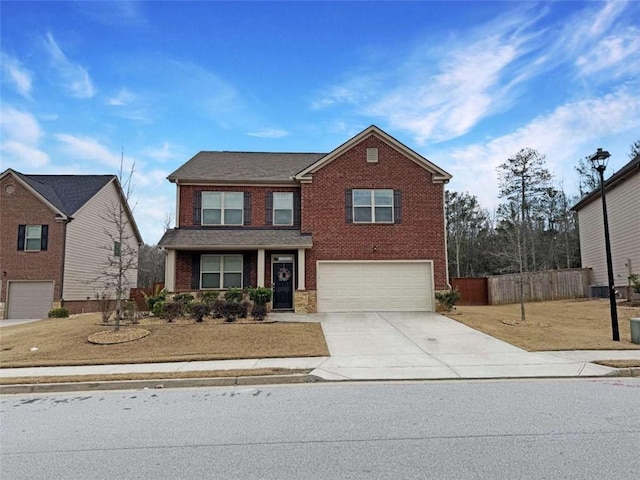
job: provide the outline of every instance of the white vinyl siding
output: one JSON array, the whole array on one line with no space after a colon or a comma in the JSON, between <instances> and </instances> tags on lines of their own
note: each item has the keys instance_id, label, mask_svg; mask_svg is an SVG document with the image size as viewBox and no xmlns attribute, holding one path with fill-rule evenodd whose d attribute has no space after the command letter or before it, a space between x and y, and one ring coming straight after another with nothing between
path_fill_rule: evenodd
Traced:
<instances>
[{"instance_id":1,"label":"white vinyl siding","mask_svg":"<svg viewBox=\"0 0 640 480\"><path fill-rule=\"evenodd\" d=\"M8 306L7 319L40 319L47 318L48 314L52 307L54 288L54 281L10 281L8 285Z\"/></svg>"},{"instance_id":2,"label":"white vinyl siding","mask_svg":"<svg viewBox=\"0 0 640 480\"><path fill-rule=\"evenodd\" d=\"M352 193L353 197L353 219L354 223L394 223L393 203L394 199L394 191L385 189L370 190L358 189L354 189Z\"/></svg>"},{"instance_id":3,"label":"white vinyl siding","mask_svg":"<svg viewBox=\"0 0 640 480\"><path fill-rule=\"evenodd\" d=\"M74 219L68 223L65 248L65 262L62 298L67 301L94 299L96 293L104 290L104 279L99 278L109 257L114 255L114 241L117 237L117 232L115 224L107 219L113 216L113 209L118 207L120 197L114 184L110 182L73 215ZM132 225L127 221L125 227L125 237L121 246L121 251L138 251L138 245ZM125 276L126 288L135 287L137 282L137 267L128 271ZM113 289L108 289L112 295L116 295Z\"/></svg>"},{"instance_id":4,"label":"white vinyl siding","mask_svg":"<svg viewBox=\"0 0 640 480\"><path fill-rule=\"evenodd\" d=\"M243 225L244 193L240 192L202 192L202 225Z\"/></svg>"},{"instance_id":5,"label":"white vinyl siding","mask_svg":"<svg viewBox=\"0 0 640 480\"><path fill-rule=\"evenodd\" d=\"M628 270L626 264L630 258L634 273L640 273L640 174L637 173L606 193L606 197L614 274L614 282L618 287L627 285ZM601 198L597 198L579 210L578 215L582 266L593 270L592 281L594 285L608 285L604 235L604 229Z\"/></svg>"},{"instance_id":6,"label":"white vinyl siding","mask_svg":"<svg viewBox=\"0 0 640 480\"><path fill-rule=\"evenodd\" d=\"M432 261L318 261L317 266L317 288L318 312L396 311L433 311L434 299Z\"/></svg>"},{"instance_id":7,"label":"white vinyl siding","mask_svg":"<svg viewBox=\"0 0 640 480\"><path fill-rule=\"evenodd\" d=\"M293 225L293 192L273 192L273 225Z\"/></svg>"},{"instance_id":8,"label":"white vinyl siding","mask_svg":"<svg viewBox=\"0 0 640 480\"><path fill-rule=\"evenodd\" d=\"M243 258L242 255L201 255L201 289L211 289L242 288Z\"/></svg>"}]
</instances>

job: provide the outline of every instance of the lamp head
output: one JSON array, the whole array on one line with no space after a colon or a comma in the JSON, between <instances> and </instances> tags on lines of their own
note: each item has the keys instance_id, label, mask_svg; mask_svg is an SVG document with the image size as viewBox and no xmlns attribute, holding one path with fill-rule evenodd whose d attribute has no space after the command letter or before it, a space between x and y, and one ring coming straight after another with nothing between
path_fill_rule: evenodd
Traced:
<instances>
[{"instance_id":1,"label":"lamp head","mask_svg":"<svg viewBox=\"0 0 640 480\"><path fill-rule=\"evenodd\" d=\"M606 168L608 161L609 157L611 156L609 152L599 147L596 152L587 159L591 162L594 169L600 172L604 172Z\"/></svg>"}]
</instances>

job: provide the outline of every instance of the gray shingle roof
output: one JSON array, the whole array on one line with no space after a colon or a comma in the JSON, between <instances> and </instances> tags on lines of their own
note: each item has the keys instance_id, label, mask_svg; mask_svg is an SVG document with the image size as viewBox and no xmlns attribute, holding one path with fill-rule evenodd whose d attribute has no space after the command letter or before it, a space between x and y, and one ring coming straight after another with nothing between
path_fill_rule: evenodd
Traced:
<instances>
[{"instance_id":1,"label":"gray shingle roof","mask_svg":"<svg viewBox=\"0 0 640 480\"><path fill-rule=\"evenodd\" d=\"M24 174L13 171L23 180L53 205L67 215L71 216L79 209L109 182L116 178L114 175L36 175Z\"/></svg>"},{"instance_id":2,"label":"gray shingle roof","mask_svg":"<svg viewBox=\"0 0 640 480\"><path fill-rule=\"evenodd\" d=\"M197 229L178 229L168 230L158 242L158 246L170 249L211 249L230 248L242 249L268 247L308 248L312 247L312 236L304 235L298 230L289 229L241 228Z\"/></svg>"},{"instance_id":3,"label":"gray shingle roof","mask_svg":"<svg viewBox=\"0 0 640 480\"><path fill-rule=\"evenodd\" d=\"M167 177L171 182L190 181L223 181L236 182L240 181L257 182L290 182L292 177L326 155L322 153L287 153L204 151L196 155Z\"/></svg>"}]
</instances>

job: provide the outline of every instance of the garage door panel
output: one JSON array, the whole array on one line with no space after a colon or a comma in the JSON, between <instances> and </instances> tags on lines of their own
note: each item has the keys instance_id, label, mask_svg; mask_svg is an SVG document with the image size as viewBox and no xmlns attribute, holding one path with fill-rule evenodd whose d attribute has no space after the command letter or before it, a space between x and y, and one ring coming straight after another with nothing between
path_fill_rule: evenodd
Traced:
<instances>
[{"instance_id":1,"label":"garage door panel","mask_svg":"<svg viewBox=\"0 0 640 480\"><path fill-rule=\"evenodd\" d=\"M375 311L431 311L433 294L431 262L396 262L384 261L362 262L321 262L317 266L318 312Z\"/></svg>"},{"instance_id":2,"label":"garage door panel","mask_svg":"<svg viewBox=\"0 0 640 480\"><path fill-rule=\"evenodd\" d=\"M8 319L37 319L46 318L52 306L53 299L54 285L53 281L15 281L9 282L8 293Z\"/></svg>"}]
</instances>

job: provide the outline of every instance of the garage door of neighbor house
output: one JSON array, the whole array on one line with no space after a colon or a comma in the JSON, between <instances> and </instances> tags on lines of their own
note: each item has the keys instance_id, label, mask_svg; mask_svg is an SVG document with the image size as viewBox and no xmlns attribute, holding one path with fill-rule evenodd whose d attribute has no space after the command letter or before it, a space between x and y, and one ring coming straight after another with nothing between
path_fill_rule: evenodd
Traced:
<instances>
[{"instance_id":1,"label":"garage door of neighbor house","mask_svg":"<svg viewBox=\"0 0 640 480\"><path fill-rule=\"evenodd\" d=\"M9 282L8 293L8 319L27 319L46 318L52 307L54 287L53 281L17 281L13 282Z\"/></svg>"},{"instance_id":2,"label":"garage door of neighbor house","mask_svg":"<svg viewBox=\"0 0 640 480\"><path fill-rule=\"evenodd\" d=\"M433 311L433 284L432 261L319 261L317 265L317 304L318 312L415 311Z\"/></svg>"}]
</instances>

